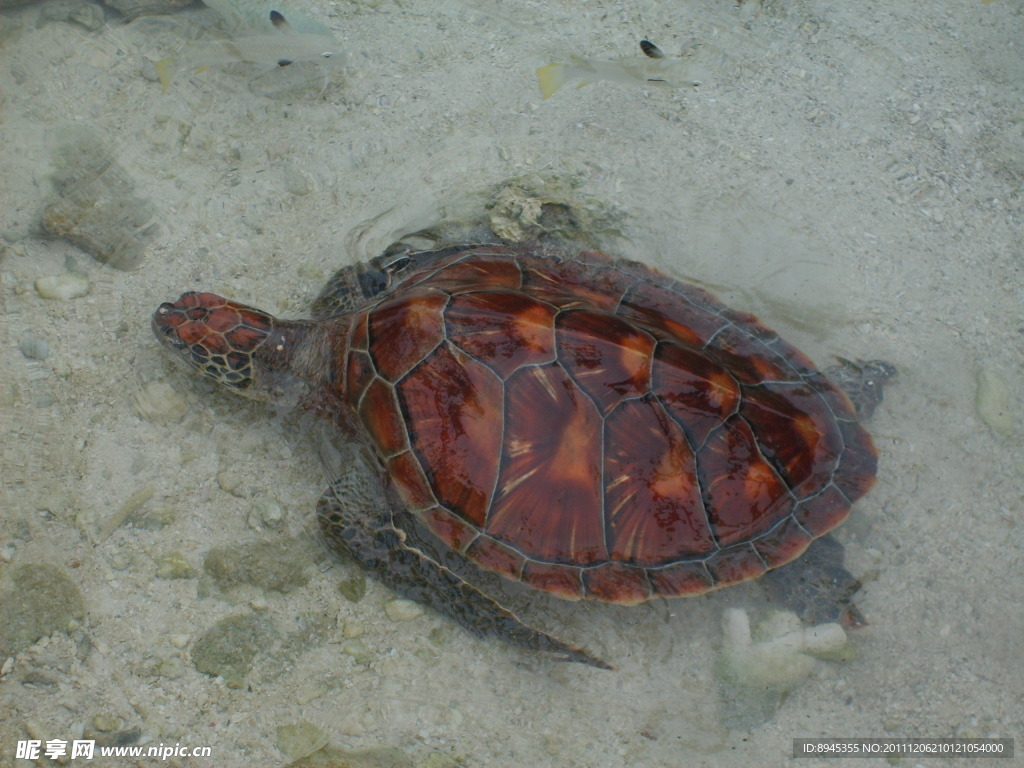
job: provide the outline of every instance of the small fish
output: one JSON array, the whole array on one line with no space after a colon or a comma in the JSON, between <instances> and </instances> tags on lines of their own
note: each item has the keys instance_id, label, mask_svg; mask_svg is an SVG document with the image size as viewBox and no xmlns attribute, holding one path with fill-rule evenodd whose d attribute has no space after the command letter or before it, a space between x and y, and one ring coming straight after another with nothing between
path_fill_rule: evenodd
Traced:
<instances>
[{"instance_id":1,"label":"small fish","mask_svg":"<svg viewBox=\"0 0 1024 768\"><path fill-rule=\"evenodd\" d=\"M281 28L275 20L274 13L281 19L287 18L287 26L291 31L301 33L330 35L329 29L317 19L293 7L285 0L203 0L204 5L217 13L221 17L230 33L239 36L246 34L270 32Z\"/></svg>"},{"instance_id":2,"label":"small fish","mask_svg":"<svg viewBox=\"0 0 1024 768\"><path fill-rule=\"evenodd\" d=\"M570 80L581 80L580 87L594 81L603 80L627 83L661 82L677 87L699 84L703 80L701 68L692 62L666 58L661 50L650 41L642 40L640 46L645 58L628 58L609 60L591 59L573 56L568 62L547 64L536 70L539 85L543 98L547 99Z\"/></svg>"},{"instance_id":3,"label":"small fish","mask_svg":"<svg viewBox=\"0 0 1024 768\"><path fill-rule=\"evenodd\" d=\"M279 67L302 61L343 64L347 57L331 34L302 33L292 30L280 12L272 10L269 15L275 31L268 34L258 34L189 44L180 54L157 61L155 67L162 86L162 92L166 93L173 77L180 67L201 72L210 66L241 62L275 65Z\"/></svg>"}]
</instances>

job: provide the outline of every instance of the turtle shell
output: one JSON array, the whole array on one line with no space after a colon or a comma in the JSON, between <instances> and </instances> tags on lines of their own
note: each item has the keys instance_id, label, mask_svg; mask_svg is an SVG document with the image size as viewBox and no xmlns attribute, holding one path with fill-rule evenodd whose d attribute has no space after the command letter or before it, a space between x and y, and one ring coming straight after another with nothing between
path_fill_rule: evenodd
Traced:
<instances>
[{"instance_id":1,"label":"turtle shell","mask_svg":"<svg viewBox=\"0 0 1024 768\"><path fill-rule=\"evenodd\" d=\"M338 396L355 410L404 503L442 543L486 569L562 597L634 604L657 596L692 595L752 578L798 557L812 541L844 521L852 504L873 485L877 456L868 433L858 424L851 401L802 354L748 314L732 311L702 289L670 279L645 266L591 251L563 259L488 245L417 263L399 282L351 315L347 342L336 355L332 380Z\"/></svg>"}]
</instances>

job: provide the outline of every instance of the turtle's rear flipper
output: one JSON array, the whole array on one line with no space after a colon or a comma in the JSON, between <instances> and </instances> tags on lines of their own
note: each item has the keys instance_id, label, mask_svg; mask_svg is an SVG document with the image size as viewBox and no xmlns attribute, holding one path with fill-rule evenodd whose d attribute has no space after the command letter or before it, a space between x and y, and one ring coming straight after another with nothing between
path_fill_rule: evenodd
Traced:
<instances>
[{"instance_id":1,"label":"turtle's rear flipper","mask_svg":"<svg viewBox=\"0 0 1024 768\"><path fill-rule=\"evenodd\" d=\"M814 625L835 621L848 629L864 626L868 623L851 599L861 587L861 582L844 568L844 548L834 537L827 535L814 541L796 561L768 572L762 576L761 582L768 590L773 599L794 611L807 623Z\"/></svg>"},{"instance_id":2,"label":"turtle's rear flipper","mask_svg":"<svg viewBox=\"0 0 1024 768\"><path fill-rule=\"evenodd\" d=\"M578 647L524 624L518 617L436 560L431 554L414 545L404 531L394 526L392 513L356 508L362 505L339 501L333 485L321 499L317 508L318 518L325 536L332 547L356 559L378 580L401 595L435 609L452 618L477 635L494 635L511 644L553 653L564 660L582 663L604 669L613 667ZM386 506L379 498L376 503Z\"/></svg>"},{"instance_id":3,"label":"turtle's rear flipper","mask_svg":"<svg viewBox=\"0 0 1024 768\"><path fill-rule=\"evenodd\" d=\"M877 406L882 402L884 384L897 377L897 369L891 364L882 360L854 361L839 357L839 364L827 369L823 372L849 396L855 407L858 417L861 421L870 418Z\"/></svg>"}]
</instances>

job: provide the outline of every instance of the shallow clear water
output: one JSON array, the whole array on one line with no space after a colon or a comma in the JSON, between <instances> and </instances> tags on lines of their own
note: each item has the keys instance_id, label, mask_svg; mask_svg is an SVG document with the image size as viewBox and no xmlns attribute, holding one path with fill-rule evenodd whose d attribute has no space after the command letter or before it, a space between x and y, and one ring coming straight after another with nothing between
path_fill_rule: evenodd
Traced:
<instances>
[{"instance_id":1,"label":"shallow clear water","mask_svg":"<svg viewBox=\"0 0 1024 768\"><path fill-rule=\"evenodd\" d=\"M350 51L347 69L228 67L180 73L163 96L151 63L209 31L209 13L195 9L125 25L113 11L96 31L60 18L53 1L0 10L0 267L5 341L0 370L4 441L0 560L5 580L21 565L53 563L79 587L87 614L77 625L0 661L0 762L11 761L16 740L140 729L140 744L210 745L218 765L287 764L277 727L307 721L338 747L399 749L413 765L631 766L792 764L793 737L1018 737L1024 705L1021 386L1024 317L1022 288L1024 13L1019 2L923 2L888 8L865 2L520 3L384 2L301 6L327 24ZM324 483L319 460L296 418L220 394L168 363L148 329L152 309L188 289L209 289L286 316L300 316L336 267L373 256L402 235L453 220L479 221L533 196L567 203L603 247L708 287L736 308L752 311L824 366L835 356L889 359L901 372L870 424L881 454L879 483L840 531L850 569L866 582L857 602L872 623L852 636L853 659L819 663L778 707L722 686L717 669L725 609L745 607L756 624L766 613L764 594L752 583L706 597L628 608L560 603L510 589L509 601L532 622L579 643L618 666L612 673L562 663L470 637L436 614L394 622L383 608L394 595L372 583L357 604L337 591L354 570L321 551L312 514ZM73 158L57 150L70 125L89 128L107 150L98 169L140 207L130 235L145 241L136 270L114 270L67 241L40 236L41 213ZM602 81L540 97L534 68L575 55L601 59L637 56L644 37L708 73L699 87ZM308 581L286 594L253 587L218 596L198 576L210 548L291 538L317 562ZM266 617L277 630L239 688L197 671L192 660L197 642L217 621L234 614ZM77 270L87 273L88 294L75 298L42 299L33 281ZM174 396L188 409L178 421L167 416ZM165 579L172 561L192 568Z\"/></svg>"}]
</instances>

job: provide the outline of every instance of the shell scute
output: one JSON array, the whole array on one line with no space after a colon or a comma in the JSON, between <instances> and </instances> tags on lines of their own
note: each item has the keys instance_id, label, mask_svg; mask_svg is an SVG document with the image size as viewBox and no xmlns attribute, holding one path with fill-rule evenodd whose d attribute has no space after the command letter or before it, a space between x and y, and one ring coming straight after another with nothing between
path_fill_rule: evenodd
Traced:
<instances>
[{"instance_id":1,"label":"shell scute","mask_svg":"<svg viewBox=\"0 0 1024 768\"><path fill-rule=\"evenodd\" d=\"M349 338L348 348L353 351L368 351L369 340L368 321L368 313L364 313L358 316L351 326Z\"/></svg>"},{"instance_id":2,"label":"shell scute","mask_svg":"<svg viewBox=\"0 0 1024 768\"><path fill-rule=\"evenodd\" d=\"M760 536L791 511L793 500L790 491L774 469L761 455L754 433L744 420L734 417L709 437L700 454L699 471L700 482L705 495L709 518L715 538L721 546L728 546Z\"/></svg>"},{"instance_id":3,"label":"shell scute","mask_svg":"<svg viewBox=\"0 0 1024 768\"><path fill-rule=\"evenodd\" d=\"M717 547L703 504L694 454L684 433L668 416L657 400L649 399L625 402L606 420L605 497L611 557L629 563L647 566L656 566L681 557L703 555Z\"/></svg>"},{"instance_id":4,"label":"shell scute","mask_svg":"<svg viewBox=\"0 0 1024 768\"><path fill-rule=\"evenodd\" d=\"M373 380L366 389L361 399L358 411L361 420L384 459L408 450L408 437L405 424L398 409L394 391L391 385L378 377Z\"/></svg>"},{"instance_id":5,"label":"shell scute","mask_svg":"<svg viewBox=\"0 0 1024 768\"><path fill-rule=\"evenodd\" d=\"M506 291L482 291L454 296L445 313L446 328L449 339L461 349L490 367L504 380L522 366L545 363L554 359L555 335L554 325L555 307L520 292Z\"/></svg>"},{"instance_id":6,"label":"shell scute","mask_svg":"<svg viewBox=\"0 0 1024 768\"><path fill-rule=\"evenodd\" d=\"M521 576L523 583L530 587L555 594L564 599L573 600L580 600L584 595L584 588L582 580L582 569L576 566L553 563L544 563L533 560L527 560L524 565Z\"/></svg>"},{"instance_id":7,"label":"shell scute","mask_svg":"<svg viewBox=\"0 0 1024 768\"><path fill-rule=\"evenodd\" d=\"M488 368L446 343L417 365L397 386L412 446L439 501L453 512L479 528L483 528L491 502L491 496L498 470L502 434L503 392L500 381Z\"/></svg>"},{"instance_id":8,"label":"shell scute","mask_svg":"<svg viewBox=\"0 0 1024 768\"><path fill-rule=\"evenodd\" d=\"M850 510L850 501L835 484L831 484L818 494L803 501L793 511L793 518L814 537L822 535L835 527L845 520Z\"/></svg>"},{"instance_id":9,"label":"shell scute","mask_svg":"<svg viewBox=\"0 0 1024 768\"><path fill-rule=\"evenodd\" d=\"M758 384L765 381L790 381L799 379L799 373L785 357L763 343L745 327L741 329L729 324L721 330L705 347L706 352L743 384Z\"/></svg>"},{"instance_id":10,"label":"shell scute","mask_svg":"<svg viewBox=\"0 0 1024 768\"><path fill-rule=\"evenodd\" d=\"M432 507L437 508L437 501L419 462L413 455L411 451L406 451L389 459L386 464L388 473L396 485L408 508L413 511L420 511ZM449 517L454 517L446 512Z\"/></svg>"},{"instance_id":11,"label":"shell scute","mask_svg":"<svg viewBox=\"0 0 1024 768\"><path fill-rule=\"evenodd\" d=\"M724 308L699 289L694 288L692 292L697 301L692 300L688 294L671 292L647 282L636 282L623 296L617 313L625 319L648 329L660 339L677 342L699 349L726 326L728 321L722 318L719 313Z\"/></svg>"},{"instance_id":12,"label":"shell scute","mask_svg":"<svg viewBox=\"0 0 1024 768\"><path fill-rule=\"evenodd\" d=\"M742 393L737 383L728 370L702 352L679 344L660 343L655 353L652 374L652 389L674 420L683 427L694 446L702 446L711 432L721 427L737 410Z\"/></svg>"},{"instance_id":13,"label":"shell scute","mask_svg":"<svg viewBox=\"0 0 1024 768\"><path fill-rule=\"evenodd\" d=\"M364 352L353 351L348 354L345 366L345 397L351 407L358 408L364 392L376 375L374 367L368 355Z\"/></svg>"},{"instance_id":14,"label":"shell scute","mask_svg":"<svg viewBox=\"0 0 1024 768\"><path fill-rule=\"evenodd\" d=\"M441 506L434 506L421 513L421 517L429 529L442 541L453 550L457 552L463 552L468 545L479 536L479 530Z\"/></svg>"},{"instance_id":15,"label":"shell scute","mask_svg":"<svg viewBox=\"0 0 1024 768\"><path fill-rule=\"evenodd\" d=\"M602 421L597 409L559 365L553 364L523 368L508 381L501 470L486 530L491 536L513 544L528 557L547 562L569 562L585 565L607 560L603 517L602 456Z\"/></svg>"},{"instance_id":16,"label":"shell scute","mask_svg":"<svg viewBox=\"0 0 1024 768\"><path fill-rule=\"evenodd\" d=\"M448 300L448 294L432 288L412 288L378 304L369 320L369 350L380 375L392 382L396 381L444 341L444 324L442 310Z\"/></svg>"},{"instance_id":17,"label":"shell scute","mask_svg":"<svg viewBox=\"0 0 1024 768\"><path fill-rule=\"evenodd\" d=\"M756 540L753 545L760 557L767 563L788 562L803 553L814 539L804 527L799 524L793 515L786 517L771 530Z\"/></svg>"},{"instance_id":18,"label":"shell scute","mask_svg":"<svg viewBox=\"0 0 1024 768\"><path fill-rule=\"evenodd\" d=\"M628 605L643 602L651 598L652 590L645 569L619 562L612 561L583 571L583 581L588 596L605 601Z\"/></svg>"},{"instance_id":19,"label":"shell scute","mask_svg":"<svg viewBox=\"0 0 1024 768\"><path fill-rule=\"evenodd\" d=\"M621 298L636 279L616 269L589 266L576 260L550 261L531 259L523 269L522 290L546 301L561 309L580 307L612 313L616 312Z\"/></svg>"},{"instance_id":20,"label":"shell scute","mask_svg":"<svg viewBox=\"0 0 1024 768\"><path fill-rule=\"evenodd\" d=\"M525 557L515 549L487 536L479 536L466 548L466 555L483 568L516 580L520 579L523 567L526 561Z\"/></svg>"},{"instance_id":21,"label":"shell scute","mask_svg":"<svg viewBox=\"0 0 1024 768\"><path fill-rule=\"evenodd\" d=\"M716 586L720 586L737 583L758 577L769 568L751 544L747 543L728 548L719 552L707 560L707 568Z\"/></svg>"},{"instance_id":22,"label":"shell scute","mask_svg":"<svg viewBox=\"0 0 1024 768\"><path fill-rule=\"evenodd\" d=\"M506 255L487 255L478 250L472 256L454 260L449 264L440 263L438 270L425 279L432 287L458 294L469 291L492 290L518 290L522 282L522 274L518 263Z\"/></svg>"},{"instance_id":23,"label":"shell scute","mask_svg":"<svg viewBox=\"0 0 1024 768\"><path fill-rule=\"evenodd\" d=\"M757 438L761 452L779 472L795 497L802 498L815 494L830 481L838 459L844 448L842 437L830 412L813 407L821 402L815 390L803 384L769 384L763 386L745 388L739 412L748 424L757 424Z\"/></svg>"},{"instance_id":24,"label":"shell scute","mask_svg":"<svg viewBox=\"0 0 1024 768\"><path fill-rule=\"evenodd\" d=\"M844 447L840 468L834 474L834 482L851 504L867 493L874 486L878 458L870 437L855 421L839 420L836 425L842 436Z\"/></svg>"},{"instance_id":25,"label":"shell scute","mask_svg":"<svg viewBox=\"0 0 1024 768\"><path fill-rule=\"evenodd\" d=\"M588 310L571 310L560 313L556 321L559 360L580 388L593 398L603 413L607 414L624 399L640 397L649 391L652 353L655 345L654 339L648 334L614 315Z\"/></svg>"},{"instance_id":26,"label":"shell scute","mask_svg":"<svg viewBox=\"0 0 1024 768\"><path fill-rule=\"evenodd\" d=\"M675 562L671 565L649 570L649 577L652 588L656 594L668 597L702 594L714 588L716 583L703 560Z\"/></svg>"}]
</instances>

